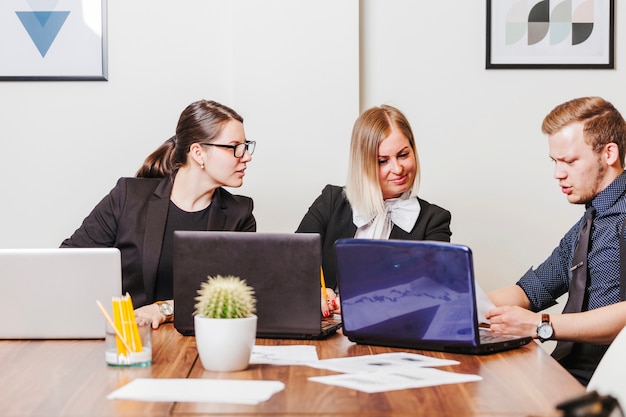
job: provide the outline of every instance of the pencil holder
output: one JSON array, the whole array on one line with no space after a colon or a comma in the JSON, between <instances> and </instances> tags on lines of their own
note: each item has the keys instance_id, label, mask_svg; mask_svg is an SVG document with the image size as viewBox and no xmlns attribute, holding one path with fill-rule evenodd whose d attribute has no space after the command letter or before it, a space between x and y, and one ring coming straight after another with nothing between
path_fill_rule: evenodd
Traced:
<instances>
[{"instance_id":1,"label":"pencil holder","mask_svg":"<svg viewBox=\"0 0 626 417\"><path fill-rule=\"evenodd\" d=\"M119 367L143 367L151 365L152 361L152 354L151 335L152 329L150 325L136 326L137 332L133 337L127 337L125 343L122 342L112 327L109 323L105 323L106 329L105 343L106 347L105 356L105 360L107 365Z\"/></svg>"}]
</instances>

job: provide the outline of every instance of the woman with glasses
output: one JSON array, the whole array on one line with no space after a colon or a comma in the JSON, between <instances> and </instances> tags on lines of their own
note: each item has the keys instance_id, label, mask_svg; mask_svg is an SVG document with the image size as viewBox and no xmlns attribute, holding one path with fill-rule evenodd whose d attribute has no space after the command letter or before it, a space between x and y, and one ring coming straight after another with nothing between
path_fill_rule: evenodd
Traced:
<instances>
[{"instance_id":1,"label":"woman with glasses","mask_svg":"<svg viewBox=\"0 0 626 417\"><path fill-rule=\"evenodd\" d=\"M256 232L256 222L252 212L254 203L250 198L231 194L222 187L240 187L256 143L246 139L241 116L228 107L213 101L200 100L189 105L180 116L175 135L167 140L146 159L134 178L121 178L111 192L101 200L70 238L63 241L61 247L116 247L120 249L122 260L122 290L132 297L138 324L151 323L154 328L173 318L173 280L172 259L174 230L206 230Z\"/></svg>"},{"instance_id":2,"label":"woman with glasses","mask_svg":"<svg viewBox=\"0 0 626 417\"><path fill-rule=\"evenodd\" d=\"M325 317L340 310L336 293L336 261L334 251L334 241L344 238L397 239L450 241L451 234L450 227L451 215L448 211L417 197L420 174L419 160L412 130L406 117L396 108L386 105L365 110L356 120L352 133L347 184L344 188L328 184L311 206L298 227L297 233L320 233L322 245L322 264L327 290L328 301L322 296L322 312Z\"/></svg>"}]
</instances>

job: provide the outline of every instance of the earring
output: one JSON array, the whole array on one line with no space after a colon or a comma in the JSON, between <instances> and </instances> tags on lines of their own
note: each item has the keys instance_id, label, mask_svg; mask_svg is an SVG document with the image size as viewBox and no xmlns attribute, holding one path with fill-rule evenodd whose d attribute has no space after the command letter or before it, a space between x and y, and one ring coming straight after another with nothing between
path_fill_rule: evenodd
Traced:
<instances>
[{"instance_id":1,"label":"earring","mask_svg":"<svg viewBox=\"0 0 626 417\"><path fill-rule=\"evenodd\" d=\"M200 167L203 171L205 167L205 166L203 162L200 164Z\"/></svg>"}]
</instances>

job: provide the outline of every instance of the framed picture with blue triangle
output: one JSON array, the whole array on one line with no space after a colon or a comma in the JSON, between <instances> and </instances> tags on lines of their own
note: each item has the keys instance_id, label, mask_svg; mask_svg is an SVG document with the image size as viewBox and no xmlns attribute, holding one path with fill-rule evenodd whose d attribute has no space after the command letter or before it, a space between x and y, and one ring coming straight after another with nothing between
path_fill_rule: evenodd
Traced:
<instances>
[{"instance_id":1,"label":"framed picture with blue triangle","mask_svg":"<svg viewBox=\"0 0 626 417\"><path fill-rule=\"evenodd\" d=\"M0 81L108 81L106 0L0 0Z\"/></svg>"},{"instance_id":2,"label":"framed picture with blue triangle","mask_svg":"<svg viewBox=\"0 0 626 417\"><path fill-rule=\"evenodd\" d=\"M614 0L487 0L486 27L486 69L614 69Z\"/></svg>"}]
</instances>

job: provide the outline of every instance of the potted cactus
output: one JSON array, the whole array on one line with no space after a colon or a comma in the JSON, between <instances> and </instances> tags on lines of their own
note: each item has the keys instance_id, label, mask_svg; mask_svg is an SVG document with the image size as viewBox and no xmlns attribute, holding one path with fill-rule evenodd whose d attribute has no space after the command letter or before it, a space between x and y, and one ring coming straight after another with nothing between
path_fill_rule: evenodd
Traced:
<instances>
[{"instance_id":1,"label":"potted cactus","mask_svg":"<svg viewBox=\"0 0 626 417\"><path fill-rule=\"evenodd\" d=\"M244 369L248 366L251 352L255 342L257 321L254 291L246 282L238 277L230 276L223 277L219 275L214 277L208 277L207 281L203 282L196 298L194 318L194 328L197 347L203 367L210 371L235 371Z\"/></svg>"}]
</instances>

